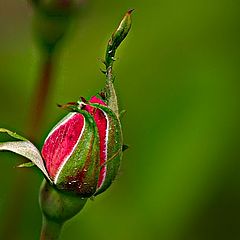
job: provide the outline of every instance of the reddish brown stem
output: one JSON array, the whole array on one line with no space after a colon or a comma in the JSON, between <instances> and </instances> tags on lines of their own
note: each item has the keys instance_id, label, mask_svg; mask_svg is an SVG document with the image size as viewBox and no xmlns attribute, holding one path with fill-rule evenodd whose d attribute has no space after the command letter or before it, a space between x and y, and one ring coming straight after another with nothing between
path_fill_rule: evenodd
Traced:
<instances>
[{"instance_id":1,"label":"reddish brown stem","mask_svg":"<svg viewBox=\"0 0 240 240\"><path fill-rule=\"evenodd\" d=\"M28 131L28 137L33 140L36 140L41 132L41 129L45 110L52 82L53 76L53 57L55 57L51 54L48 54L45 58L42 64L42 68L40 74L40 78L37 86L35 91L33 92L37 93L34 95L30 113L29 118L29 123L27 127Z\"/></svg>"}]
</instances>

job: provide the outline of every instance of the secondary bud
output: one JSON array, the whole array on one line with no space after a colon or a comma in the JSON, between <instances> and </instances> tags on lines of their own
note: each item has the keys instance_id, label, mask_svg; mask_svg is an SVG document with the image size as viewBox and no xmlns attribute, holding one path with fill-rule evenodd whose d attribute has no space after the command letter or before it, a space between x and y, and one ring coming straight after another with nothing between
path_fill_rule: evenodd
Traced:
<instances>
[{"instance_id":1,"label":"secondary bud","mask_svg":"<svg viewBox=\"0 0 240 240\"><path fill-rule=\"evenodd\" d=\"M32 2L34 2L36 6L46 14L56 15L57 14L62 14L67 15L71 14L77 10L78 10L79 6L85 1L79 0L36 0Z\"/></svg>"},{"instance_id":2,"label":"secondary bud","mask_svg":"<svg viewBox=\"0 0 240 240\"><path fill-rule=\"evenodd\" d=\"M79 10L83 3L83 1L79 0L31 0L33 4L35 12L34 21L34 30L37 37L38 42L43 50L48 53L52 53L57 45L63 38L66 34L70 28L70 25L73 18Z\"/></svg>"}]
</instances>

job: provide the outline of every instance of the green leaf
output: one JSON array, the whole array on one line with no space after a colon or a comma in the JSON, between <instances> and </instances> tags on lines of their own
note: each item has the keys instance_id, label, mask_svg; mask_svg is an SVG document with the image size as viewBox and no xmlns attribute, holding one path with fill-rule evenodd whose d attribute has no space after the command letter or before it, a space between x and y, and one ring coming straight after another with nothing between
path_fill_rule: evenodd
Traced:
<instances>
[{"instance_id":1,"label":"green leaf","mask_svg":"<svg viewBox=\"0 0 240 240\"><path fill-rule=\"evenodd\" d=\"M12 137L17 139L21 141L14 141L4 142L0 143L0 151L4 151L4 150L13 152L25 157L26 158L30 160L43 172L46 177L50 180L47 171L45 167L44 162L39 151L30 141L23 137L9 130L2 128L0 128L0 133L6 133Z\"/></svg>"}]
</instances>

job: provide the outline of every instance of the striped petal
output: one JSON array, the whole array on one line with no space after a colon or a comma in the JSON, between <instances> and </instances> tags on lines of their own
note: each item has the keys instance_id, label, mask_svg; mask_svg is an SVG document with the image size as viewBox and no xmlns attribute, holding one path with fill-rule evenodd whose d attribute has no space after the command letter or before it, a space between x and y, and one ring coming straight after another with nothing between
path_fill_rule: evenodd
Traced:
<instances>
[{"instance_id":1,"label":"striped petal","mask_svg":"<svg viewBox=\"0 0 240 240\"><path fill-rule=\"evenodd\" d=\"M56 182L59 174L73 152L81 138L84 128L85 121L83 116L79 113L69 113L62 121L57 124L49 134L45 141L44 145L42 149L42 155L45 161L46 167L50 177L55 182Z\"/></svg>"},{"instance_id":2,"label":"striped petal","mask_svg":"<svg viewBox=\"0 0 240 240\"><path fill-rule=\"evenodd\" d=\"M95 195L96 195L104 191L109 187L116 176L119 168L122 155L122 150L123 140L121 126L120 121L110 108L107 107L105 103L101 100L95 97L94 97L89 100L90 104L86 106L85 110L87 110L93 116L97 126L99 135L100 143L99 142L100 148L100 170L98 182L98 187L97 191Z\"/></svg>"},{"instance_id":3,"label":"striped petal","mask_svg":"<svg viewBox=\"0 0 240 240\"><path fill-rule=\"evenodd\" d=\"M98 163L99 155L99 139L95 122L90 114L86 112L81 113L75 112L69 114L51 131L44 144L42 151L42 155L46 163L47 170L57 188L77 193L83 197L88 197L93 195L96 190L98 177L99 161Z\"/></svg>"}]
</instances>

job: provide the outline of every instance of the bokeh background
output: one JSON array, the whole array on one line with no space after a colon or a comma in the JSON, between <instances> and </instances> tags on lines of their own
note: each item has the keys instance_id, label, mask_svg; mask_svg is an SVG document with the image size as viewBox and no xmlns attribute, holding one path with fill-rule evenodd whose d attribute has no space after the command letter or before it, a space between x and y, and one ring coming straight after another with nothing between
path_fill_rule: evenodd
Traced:
<instances>
[{"instance_id":1,"label":"bokeh background","mask_svg":"<svg viewBox=\"0 0 240 240\"><path fill-rule=\"evenodd\" d=\"M63 103L76 100L80 96L92 96L103 86L104 77L98 69L102 66L98 59L103 57L107 40L126 10L135 7L132 29L127 39L120 48L117 54L118 59L115 65L117 91L120 97L121 107L127 110L123 122L125 141L131 148L125 152L120 173L112 187L93 201L89 201L83 211L65 225L60 239L137 240L187 240L240 239L240 170L239 147L239 105L240 101L239 88L239 49L240 37L239 0L206 0L196 1L184 0L180 1L174 0L129 1L91 0L85 4L63 44L59 56L41 133L41 138L36 143L40 147L49 129L66 113L56 107L56 103ZM33 10L25 0L0 0L0 126L14 130L26 136L27 121L39 72L40 54L33 37L32 24ZM38 238L41 226L41 215L38 203L38 190L43 177L36 170L15 168L24 159L11 153L1 152L0 157L0 239L34 240ZM27 183L18 182L16 190L16 181L22 177L27 178ZM27 187L27 191L21 191L21 187Z\"/></svg>"}]
</instances>

